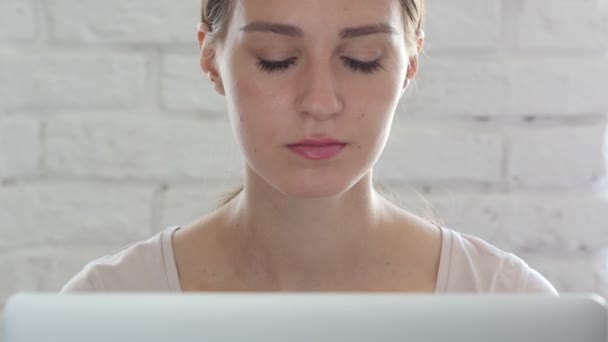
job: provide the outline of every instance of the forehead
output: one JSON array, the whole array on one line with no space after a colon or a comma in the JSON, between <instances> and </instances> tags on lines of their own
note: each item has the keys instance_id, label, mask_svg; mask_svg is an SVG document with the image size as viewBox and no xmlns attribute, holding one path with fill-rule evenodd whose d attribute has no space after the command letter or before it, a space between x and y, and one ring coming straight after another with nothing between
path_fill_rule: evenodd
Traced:
<instances>
[{"instance_id":1,"label":"forehead","mask_svg":"<svg viewBox=\"0 0 608 342\"><path fill-rule=\"evenodd\" d=\"M338 31L344 27L371 24L387 23L400 30L402 26L402 9L399 0L235 0L234 15L235 23L241 26L253 21L265 21L289 24L301 27L306 31L322 30L326 32Z\"/></svg>"}]
</instances>

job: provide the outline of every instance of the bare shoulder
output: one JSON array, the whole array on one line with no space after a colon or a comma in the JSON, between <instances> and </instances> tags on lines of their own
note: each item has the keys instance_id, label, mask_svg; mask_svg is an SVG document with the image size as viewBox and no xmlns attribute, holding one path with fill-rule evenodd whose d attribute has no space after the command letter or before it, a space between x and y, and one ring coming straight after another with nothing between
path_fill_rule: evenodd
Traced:
<instances>
[{"instance_id":1,"label":"bare shoulder","mask_svg":"<svg viewBox=\"0 0 608 342\"><path fill-rule=\"evenodd\" d=\"M404 209L395 206L392 210L391 218L389 226L400 237L400 241L406 243L417 253L422 253L422 256L432 257L430 259L438 259L442 243L442 229L436 224L412 213Z\"/></svg>"},{"instance_id":2,"label":"bare shoulder","mask_svg":"<svg viewBox=\"0 0 608 342\"><path fill-rule=\"evenodd\" d=\"M394 281L405 284L403 291L433 292L437 281L442 245L442 231L438 226L405 210L401 209L396 211L390 224L392 232L386 240L384 247L391 253L395 268L391 271L400 276Z\"/></svg>"},{"instance_id":3,"label":"bare shoulder","mask_svg":"<svg viewBox=\"0 0 608 342\"><path fill-rule=\"evenodd\" d=\"M176 231L173 237L173 246L175 261L180 283L183 291L212 291L217 290L225 291L234 288L235 243L233 237L229 236L227 229L223 229L226 225L219 213L213 213L189 224Z\"/></svg>"}]
</instances>

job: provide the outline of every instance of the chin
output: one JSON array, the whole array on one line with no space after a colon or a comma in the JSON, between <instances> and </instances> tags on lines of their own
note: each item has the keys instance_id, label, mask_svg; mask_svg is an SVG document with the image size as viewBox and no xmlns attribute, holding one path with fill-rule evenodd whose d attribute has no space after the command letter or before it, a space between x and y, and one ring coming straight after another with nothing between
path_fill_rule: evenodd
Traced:
<instances>
[{"instance_id":1,"label":"chin","mask_svg":"<svg viewBox=\"0 0 608 342\"><path fill-rule=\"evenodd\" d=\"M249 164L248 172L251 172L252 179L266 184L265 186L270 187L282 194L294 198L329 198L342 195L360 184L364 177L369 173L369 169L360 168L356 168L352 165L337 165L323 169L307 169L294 167L290 167L269 169L257 169Z\"/></svg>"}]
</instances>

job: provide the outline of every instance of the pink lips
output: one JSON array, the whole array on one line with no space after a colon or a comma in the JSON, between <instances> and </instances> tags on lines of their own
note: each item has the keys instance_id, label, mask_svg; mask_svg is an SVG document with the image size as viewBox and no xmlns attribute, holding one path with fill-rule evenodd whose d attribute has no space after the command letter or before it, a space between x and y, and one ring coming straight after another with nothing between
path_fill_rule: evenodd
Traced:
<instances>
[{"instance_id":1,"label":"pink lips","mask_svg":"<svg viewBox=\"0 0 608 342\"><path fill-rule=\"evenodd\" d=\"M329 159L341 152L346 145L347 144L332 138L322 138L318 139L307 139L297 143L288 146L291 151L309 160L324 160Z\"/></svg>"}]
</instances>

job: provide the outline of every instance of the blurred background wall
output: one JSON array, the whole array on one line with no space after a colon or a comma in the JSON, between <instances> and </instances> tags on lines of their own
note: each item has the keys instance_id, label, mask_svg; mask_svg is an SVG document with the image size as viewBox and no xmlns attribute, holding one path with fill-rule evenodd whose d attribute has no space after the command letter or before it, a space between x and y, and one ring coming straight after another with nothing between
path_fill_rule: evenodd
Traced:
<instances>
[{"instance_id":1,"label":"blurred background wall","mask_svg":"<svg viewBox=\"0 0 608 342\"><path fill-rule=\"evenodd\" d=\"M196 31L199 15L199 0L0 0L0 309L8 296L17 291L36 290L56 291L89 260L156 233L168 225L184 224L211 211L223 193L239 184L242 163L229 127L223 98L213 92L198 66ZM608 0L428 0L427 41L417 81L408 92L396 114L391 139L377 167L376 178L407 209L438 220L450 228L481 237L524 258L563 291L592 291L608 296L608 258L602 253L608 248L608 207L604 145L608 104Z\"/></svg>"}]
</instances>

